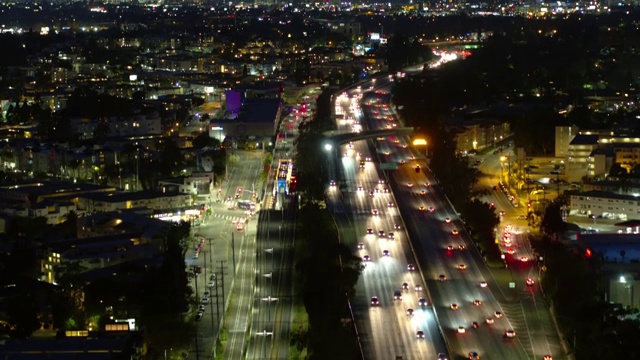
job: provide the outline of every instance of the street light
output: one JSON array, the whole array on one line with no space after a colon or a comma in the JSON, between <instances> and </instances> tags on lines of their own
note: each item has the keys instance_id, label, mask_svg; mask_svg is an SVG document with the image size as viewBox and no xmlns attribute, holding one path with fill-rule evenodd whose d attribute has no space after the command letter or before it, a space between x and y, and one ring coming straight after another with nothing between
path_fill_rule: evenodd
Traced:
<instances>
[{"instance_id":1,"label":"street light","mask_svg":"<svg viewBox=\"0 0 640 360\"><path fill-rule=\"evenodd\" d=\"M273 332L269 332L266 330L264 330L255 334L258 336L262 336L265 337L265 342L263 342L263 358L267 359L266 354L266 337L269 336L273 336Z\"/></svg>"},{"instance_id":2,"label":"street light","mask_svg":"<svg viewBox=\"0 0 640 360\"><path fill-rule=\"evenodd\" d=\"M268 308L268 320L271 321L271 313L270 306L271 302L279 301L277 300L279 299L275 297L271 297L270 295L265 298L263 298L260 300L267 302Z\"/></svg>"},{"instance_id":3,"label":"street light","mask_svg":"<svg viewBox=\"0 0 640 360\"><path fill-rule=\"evenodd\" d=\"M324 150L328 152L331 152L333 148L333 146L329 143L325 143L324 146Z\"/></svg>"}]
</instances>

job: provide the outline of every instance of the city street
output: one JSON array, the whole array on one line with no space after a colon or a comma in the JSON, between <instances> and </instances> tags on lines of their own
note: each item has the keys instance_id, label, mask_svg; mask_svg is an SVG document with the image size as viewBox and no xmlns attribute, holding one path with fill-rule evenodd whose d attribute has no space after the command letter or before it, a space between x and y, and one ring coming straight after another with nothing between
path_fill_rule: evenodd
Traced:
<instances>
[{"instance_id":1,"label":"city street","mask_svg":"<svg viewBox=\"0 0 640 360\"><path fill-rule=\"evenodd\" d=\"M262 170L263 153L259 151L253 152L237 151L238 162L230 165L228 179L222 185L220 194L216 191L211 195L212 215L204 217L202 224L194 228L194 236L198 242L205 237L205 244L197 259L193 259L194 249L188 249L185 260L188 267L192 269L197 266L202 267L202 273L197 278L197 300L201 301L205 290L210 293L210 301L205 306L205 312L201 321L196 321L198 336L197 353L195 339L188 359L201 359L210 358L214 351L215 337L218 332L224 309L227 308L232 290L243 289L237 292L238 300L243 300L248 306L249 300L248 295L252 290L252 266L257 220L248 216L245 210L235 208L237 200L250 200L252 186L260 181L258 176ZM242 318L231 318L227 327L229 342L240 342L239 346L241 349L245 334L239 337L234 336L236 330L248 326ZM251 220L240 232L237 228L246 218ZM215 281L215 286L208 288L210 281ZM234 258L238 273L234 272ZM240 199L235 199L235 193L240 194ZM194 292L196 288L196 282L192 281ZM228 196L233 197L232 201L226 201ZM242 271L249 268L249 273ZM218 298L218 307L215 306ZM210 278L215 274L215 279Z\"/></svg>"}]
</instances>

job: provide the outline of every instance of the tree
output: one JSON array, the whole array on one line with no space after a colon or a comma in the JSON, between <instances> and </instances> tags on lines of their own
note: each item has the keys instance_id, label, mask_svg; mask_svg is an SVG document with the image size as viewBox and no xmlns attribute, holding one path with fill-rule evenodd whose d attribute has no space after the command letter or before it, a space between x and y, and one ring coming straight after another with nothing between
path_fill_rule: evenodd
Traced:
<instances>
[{"instance_id":1,"label":"tree","mask_svg":"<svg viewBox=\"0 0 640 360\"><path fill-rule=\"evenodd\" d=\"M613 163L609 171L609 176L612 177L618 177L622 176L627 175L627 171L626 169L622 167L620 163Z\"/></svg>"},{"instance_id":2,"label":"tree","mask_svg":"<svg viewBox=\"0 0 640 360\"><path fill-rule=\"evenodd\" d=\"M541 229L544 233L553 237L557 241L560 235L562 235L567 230L567 225L562 218L561 213L561 208L562 204L558 201L554 201L547 206L545 210L543 218L541 224Z\"/></svg>"},{"instance_id":3,"label":"tree","mask_svg":"<svg viewBox=\"0 0 640 360\"><path fill-rule=\"evenodd\" d=\"M69 236L73 237L77 237L78 216L76 212L72 210L71 210L64 216L65 220L63 224L62 225L64 229L64 233Z\"/></svg>"},{"instance_id":4,"label":"tree","mask_svg":"<svg viewBox=\"0 0 640 360\"><path fill-rule=\"evenodd\" d=\"M111 129L109 125L108 121L104 120L100 121L99 121L94 130L92 136L93 134L93 139L97 142L102 142L107 139L111 132Z\"/></svg>"},{"instance_id":5,"label":"tree","mask_svg":"<svg viewBox=\"0 0 640 360\"><path fill-rule=\"evenodd\" d=\"M21 294L9 298L6 305L6 310L10 322L14 328L12 333L17 337L24 338L29 336L41 327L41 323L38 316L38 307L36 299L33 294Z\"/></svg>"},{"instance_id":6,"label":"tree","mask_svg":"<svg viewBox=\"0 0 640 360\"><path fill-rule=\"evenodd\" d=\"M183 160L180 149L173 140L165 140L164 146L161 151L161 158L160 162L162 175L167 176L172 176L175 172L179 172L182 168Z\"/></svg>"}]
</instances>

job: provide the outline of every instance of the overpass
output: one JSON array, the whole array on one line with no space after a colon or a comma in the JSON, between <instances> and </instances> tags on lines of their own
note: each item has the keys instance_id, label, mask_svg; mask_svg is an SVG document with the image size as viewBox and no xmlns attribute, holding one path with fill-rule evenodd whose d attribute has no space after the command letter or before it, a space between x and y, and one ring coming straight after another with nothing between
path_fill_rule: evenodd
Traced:
<instances>
[{"instance_id":1,"label":"overpass","mask_svg":"<svg viewBox=\"0 0 640 360\"><path fill-rule=\"evenodd\" d=\"M336 146L353 141L398 135L402 136L405 135L412 135L414 132L414 128L410 127L398 127L391 129L386 129L365 131L356 133L354 132L350 132L346 133L333 130L322 133L326 138L326 143Z\"/></svg>"}]
</instances>

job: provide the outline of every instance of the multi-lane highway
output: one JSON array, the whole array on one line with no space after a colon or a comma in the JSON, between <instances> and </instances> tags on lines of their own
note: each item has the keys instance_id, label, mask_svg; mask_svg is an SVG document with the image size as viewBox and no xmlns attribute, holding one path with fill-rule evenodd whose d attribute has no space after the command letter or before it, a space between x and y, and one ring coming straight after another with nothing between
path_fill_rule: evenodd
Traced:
<instances>
[{"instance_id":1,"label":"multi-lane highway","mask_svg":"<svg viewBox=\"0 0 640 360\"><path fill-rule=\"evenodd\" d=\"M376 165L377 156L369 147L367 142L362 141L341 146L335 149L338 154L338 168L336 172L340 178L329 190L329 196L336 220L343 233L353 234L344 238L345 243L353 248L365 261L366 267L356 288L356 296L352 305L366 359L434 359L446 357L446 348L437 326L420 273L408 269L415 261L403 224L387 179ZM358 123L366 121L359 109L361 91L355 89L345 96L336 97L336 112L343 120L338 120L338 132L359 131Z\"/></svg>"},{"instance_id":2,"label":"multi-lane highway","mask_svg":"<svg viewBox=\"0 0 640 360\"><path fill-rule=\"evenodd\" d=\"M336 150L338 159L337 183L330 190L334 195L337 210L352 213L349 226L355 227L354 251L370 257L358 288L354 308L367 358L437 358L437 353L445 350L437 334L438 322L446 338L452 358L467 357L476 353L484 359L542 359L544 355L552 354L558 359L561 353L544 304L533 287L517 280L515 289L505 292L509 285L501 278L494 278L468 237L452 206L439 190L436 180L430 175L424 159L413 153L406 139L399 137L373 139L373 146L364 141L343 146ZM343 109L355 112L348 116L339 116L339 131L359 131L357 121L365 130L394 127L395 114L384 105L388 99L381 83L386 79L379 79L377 84L361 84L361 89L351 88L344 97L336 97L337 106L346 105ZM371 86L381 93L368 92L362 100L363 114L359 116L357 108L344 104L345 98L352 98ZM398 164L398 169L385 175L379 169L377 162ZM418 262L420 272L407 272L407 264ZM419 296L427 298L428 306L423 309L416 303ZM414 286L422 283L421 278L426 281L426 291L416 292ZM423 330L429 341L416 340L416 331ZM381 237L381 231L394 233L394 241ZM403 300L393 300L395 289L401 290ZM380 306L371 306L371 296L378 296ZM518 292L533 294L527 299L518 297ZM411 319L405 314L409 307L415 311ZM404 226L412 238L412 243L406 237ZM531 275L519 263L517 268ZM403 282L407 283L408 291L402 289ZM393 195L384 192L391 188ZM385 250L389 251L389 256L383 256ZM396 224L403 230L393 229Z\"/></svg>"}]
</instances>

